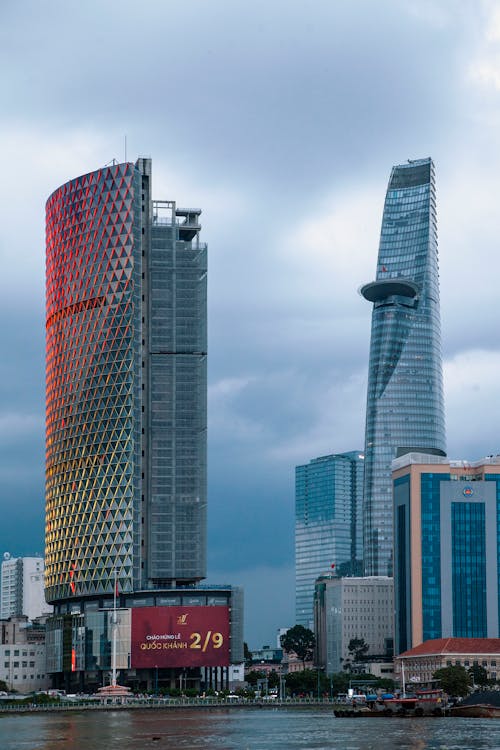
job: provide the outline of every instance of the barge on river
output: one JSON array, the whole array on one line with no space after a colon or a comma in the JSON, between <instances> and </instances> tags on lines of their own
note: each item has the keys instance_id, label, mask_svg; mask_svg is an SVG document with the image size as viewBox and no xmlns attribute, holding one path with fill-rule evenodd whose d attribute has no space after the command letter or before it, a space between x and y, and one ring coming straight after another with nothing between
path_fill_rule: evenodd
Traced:
<instances>
[{"instance_id":1,"label":"barge on river","mask_svg":"<svg viewBox=\"0 0 500 750\"><path fill-rule=\"evenodd\" d=\"M348 705L334 710L334 715L339 718L358 717L397 717L410 716L415 717L448 715L449 710L442 690L420 690L410 696L406 695L400 696L383 696L372 701Z\"/></svg>"}]
</instances>

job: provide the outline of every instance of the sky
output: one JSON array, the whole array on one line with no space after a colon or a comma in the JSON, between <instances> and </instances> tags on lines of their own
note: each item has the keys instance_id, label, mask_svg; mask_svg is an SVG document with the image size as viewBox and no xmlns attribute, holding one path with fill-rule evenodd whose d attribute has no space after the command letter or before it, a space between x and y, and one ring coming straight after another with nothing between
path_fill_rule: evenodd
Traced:
<instances>
[{"instance_id":1,"label":"sky","mask_svg":"<svg viewBox=\"0 0 500 750\"><path fill-rule=\"evenodd\" d=\"M85 0L3 0L0 4L0 319L0 549L16 556L43 553L44 493L44 263L45 201L55 188L72 178L117 160L153 157L153 197L202 208L202 238L209 245L209 480L208 581L245 587L245 638L252 649L275 642L277 628L294 625L294 467L320 455L363 449L371 306L359 296L359 287L375 277L382 208L391 166L431 155L436 165L441 301L448 455L473 460L500 452L500 3L487 0L194 0Z\"/></svg>"}]
</instances>

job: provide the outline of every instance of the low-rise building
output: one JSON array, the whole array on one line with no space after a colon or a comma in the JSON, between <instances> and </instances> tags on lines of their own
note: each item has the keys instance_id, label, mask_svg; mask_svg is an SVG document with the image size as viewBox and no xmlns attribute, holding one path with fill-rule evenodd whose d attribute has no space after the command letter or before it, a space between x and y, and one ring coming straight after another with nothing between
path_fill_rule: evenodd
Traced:
<instances>
[{"instance_id":1,"label":"low-rise building","mask_svg":"<svg viewBox=\"0 0 500 750\"><path fill-rule=\"evenodd\" d=\"M496 680L500 673L500 638L441 638L426 641L409 650L397 656L394 661L395 669L395 680L401 684L403 680L403 668L405 684L426 687L434 685L433 674L439 669L452 666L461 666L468 670L474 666L481 666L486 670L489 679Z\"/></svg>"},{"instance_id":2,"label":"low-rise building","mask_svg":"<svg viewBox=\"0 0 500 750\"><path fill-rule=\"evenodd\" d=\"M44 628L41 623L33 624L29 622L27 616L20 616L0 620L0 680L5 682L9 690L25 693L46 689L50 687L51 681L46 669L46 656Z\"/></svg>"},{"instance_id":3,"label":"low-rise building","mask_svg":"<svg viewBox=\"0 0 500 750\"><path fill-rule=\"evenodd\" d=\"M4 681L10 691L14 691L24 694L49 688L52 682L46 671L46 655L45 644L19 644L0 644L0 679Z\"/></svg>"}]
</instances>

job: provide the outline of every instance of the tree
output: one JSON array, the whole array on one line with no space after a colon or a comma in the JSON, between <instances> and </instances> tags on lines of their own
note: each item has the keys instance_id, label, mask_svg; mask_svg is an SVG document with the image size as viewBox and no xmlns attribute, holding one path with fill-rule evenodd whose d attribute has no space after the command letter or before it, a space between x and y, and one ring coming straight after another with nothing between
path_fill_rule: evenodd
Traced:
<instances>
[{"instance_id":1,"label":"tree","mask_svg":"<svg viewBox=\"0 0 500 750\"><path fill-rule=\"evenodd\" d=\"M247 643L245 641L243 645L244 647L244 657L245 665L250 666L252 663L252 653L249 648Z\"/></svg>"},{"instance_id":2,"label":"tree","mask_svg":"<svg viewBox=\"0 0 500 750\"><path fill-rule=\"evenodd\" d=\"M485 686L489 683L487 670L483 666L475 664L469 668L468 673L470 676L472 683L479 686Z\"/></svg>"},{"instance_id":3,"label":"tree","mask_svg":"<svg viewBox=\"0 0 500 750\"><path fill-rule=\"evenodd\" d=\"M6 682L2 680L0 680L0 691L5 692L9 692L9 690Z\"/></svg>"},{"instance_id":4,"label":"tree","mask_svg":"<svg viewBox=\"0 0 500 750\"><path fill-rule=\"evenodd\" d=\"M258 681L266 678L266 674L264 671L254 670L250 670L245 676L245 681L250 685L255 687Z\"/></svg>"},{"instance_id":5,"label":"tree","mask_svg":"<svg viewBox=\"0 0 500 750\"><path fill-rule=\"evenodd\" d=\"M464 667L457 665L438 669L433 675L433 679L439 681L442 689L451 696L464 696L468 695L470 686L470 676Z\"/></svg>"},{"instance_id":6,"label":"tree","mask_svg":"<svg viewBox=\"0 0 500 750\"><path fill-rule=\"evenodd\" d=\"M274 688L279 687L280 678L279 673L275 670L274 669L267 673L268 683L268 687L270 688Z\"/></svg>"},{"instance_id":7,"label":"tree","mask_svg":"<svg viewBox=\"0 0 500 750\"><path fill-rule=\"evenodd\" d=\"M329 680L324 674L312 669L306 669L299 672L288 673L285 677L286 687L293 695L309 693L315 695L317 691L319 682L319 688L321 693L328 693L329 687Z\"/></svg>"},{"instance_id":8,"label":"tree","mask_svg":"<svg viewBox=\"0 0 500 750\"><path fill-rule=\"evenodd\" d=\"M289 629L285 634L281 636L281 646L287 653L294 652L302 662L304 671L305 667L305 662L312 659L315 643L315 636L311 630L301 625L296 625Z\"/></svg>"},{"instance_id":9,"label":"tree","mask_svg":"<svg viewBox=\"0 0 500 750\"><path fill-rule=\"evenodd\" d=\"M341 672L339 673L333 673L330 678L331 682L332 691L335 696L339 693L347 693L349 686L350 679L350 675L345 672Z\"/></svg>"},{"instance_id":10,"label":"tree","mask_svg":"<svg viewBox=\"0 0 500 750\"><path fill-rule=\"evenodd\" d=\"M369 650L369 646L364 639L360 638L354 638L349 641L348 647L348 651L351 658L354 662L358 662L364 660Z\"/></svg>"}]
</instances>

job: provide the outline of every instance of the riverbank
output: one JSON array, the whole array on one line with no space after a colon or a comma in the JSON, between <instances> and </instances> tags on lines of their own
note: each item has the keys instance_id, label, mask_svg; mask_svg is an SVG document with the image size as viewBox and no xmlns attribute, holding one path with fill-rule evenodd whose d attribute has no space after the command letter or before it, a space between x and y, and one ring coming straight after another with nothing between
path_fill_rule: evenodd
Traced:
<instances>
[{"instance_id":1,"label":"riverbank","mask_svg":"<svg viewBox=\"0 0 500 750\"><path fill-rule=\"evenodd\" d=\"M230 709L241 708L258 710L281 709L309 709L313 708L332 712L340 708L340 704L325 700L305 699L269 700L229 700L212 698L146 699L138 699L130 698L121 703L117 702L103 702L98 699L82 700L62 700L58 703L44 704L18 704L12 703L0 705L0 715L7 714L96 711L120 711L152 709L158 710L193 709Z\"/></svg>"}]
</instances>

